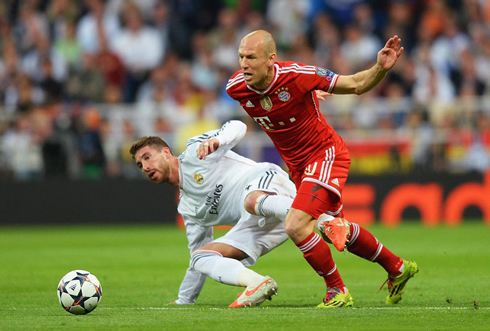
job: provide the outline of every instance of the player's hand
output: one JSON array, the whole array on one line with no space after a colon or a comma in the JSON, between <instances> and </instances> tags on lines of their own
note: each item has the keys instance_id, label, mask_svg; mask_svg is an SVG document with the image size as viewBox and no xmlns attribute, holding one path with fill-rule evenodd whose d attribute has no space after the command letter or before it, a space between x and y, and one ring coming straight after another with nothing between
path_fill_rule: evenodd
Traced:
<instances>
[{"instance_id":1,"label":"player's hand","mask_svg":"<svg viewBox=\"0 0 490 331\"><path fill-rule=\"evenodd\" d=\"M177 305L176 301L172 302L170 302L169 305Z\"/></svg>"},{"instance_id":2,"label":"player's hand","mask_svg":"<svg viewBox=\"0 0 490 331\"><path fill-rule=\"evenodd\" d=\"M382 66L382 69L387 71L391 69L394 65L399 57L403 52L404 48L400 47L401 43L401 39L396 35L388 40L383 49L378 52L377 61L378 65Z\"/></svg>"},{"instance_id":3,"label":"player's hand","mask_svg":"<svg viewBox=\"0 0 490 331\"><path fill-rule=\"evenodd\" d=\"M215 138L213 138L208 140L204 140L200 145L197 150L197 155L199 159L203 160L207 157L206 156L212 153L217 150L219 146L219 141Z\"/></svg>"},{"instance_id":4,"label":"player's hand","mask_svg":"<svg viewBox=\"0 0 490 331\"><path fill-rule=\"evenodd\" d=\"M318 99L319 100L324 101L326 100L325 97L329 96L333 95L332 94L322 90L315 90L316 95Z\"/></svg>"}]
</instances>

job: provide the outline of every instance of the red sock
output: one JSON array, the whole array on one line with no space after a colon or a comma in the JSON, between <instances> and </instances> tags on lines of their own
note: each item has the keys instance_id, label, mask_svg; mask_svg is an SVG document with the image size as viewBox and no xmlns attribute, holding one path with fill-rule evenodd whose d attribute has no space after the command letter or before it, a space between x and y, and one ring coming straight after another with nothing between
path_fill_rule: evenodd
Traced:
<instances>
[{"instance_id":1,"label":"red sock","mask_svg":"<svg viewBox=\"0 0 490 331\"><path fill-rule=\"evenodd\" d=\"M312 232L308 237L296 245L303 253L303 256L316 272L321 276L323 276L327 287L335 287L342 288L345 286L331 254L328 244L316 233Z\"/></svg>"},{"instance_id":2,"label":"red sock","mask_svg":"<svg viewBox=\"0 0 490 331\"><path fill-rule=\"evenodd\" d=\"M381 243L367 230L355 223L351 223L350 228L351 237L346 246L349 251L354 254L365 259L379 264L387 271L390 276L395 276L400 274L400 269L403 264L403 260L399 257L395 255Z\"/></svg>"}]
</instances>

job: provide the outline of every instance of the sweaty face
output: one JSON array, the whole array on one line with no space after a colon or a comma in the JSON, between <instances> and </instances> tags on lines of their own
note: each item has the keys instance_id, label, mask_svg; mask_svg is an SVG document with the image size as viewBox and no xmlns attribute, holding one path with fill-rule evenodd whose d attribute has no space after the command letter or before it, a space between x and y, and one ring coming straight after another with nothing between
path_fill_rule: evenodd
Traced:
<instances>
[{"instance_id":1,"label":"sweaty face","mask_svg":"<svg viewBox=\"0 0 490 331\"><path fill-rule=\"evenodd\" d=\"M159 151L149 146L144 146L138 150L135 154L135 160L137 165L146 176L152 181L159 184L167 181L169 177L170 169L169 159L167 154L164 149Z\"/></svg>"},{"instance_id":2,"label":"sweaty face","mask_svg":"<svg viewBox=\"0 0 490 331\"><path fill-rule=\"evenodd\" d=\"M254 38L246 38L241 41L238 54L239 56L239 63L243 73L245 81L247 85L256 87L263 90L272 80L270 69L270 67L273 63L266 54L263 42L258 41Z\"/></svg>"}]
</instances>

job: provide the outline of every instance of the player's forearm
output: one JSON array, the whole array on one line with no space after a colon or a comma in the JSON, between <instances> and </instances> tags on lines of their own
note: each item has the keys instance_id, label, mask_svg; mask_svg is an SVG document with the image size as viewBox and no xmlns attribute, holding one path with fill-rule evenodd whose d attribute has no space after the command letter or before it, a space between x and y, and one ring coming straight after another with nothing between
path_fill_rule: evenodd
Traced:
<instances>
[{"instance_id":1,"label":"player's forearm","mask_svg":"<svg viewBox=\"0 0 490 331\"><path fill-rule=\"evenodd\" d=\"M386 75L388 71L383 69L381 66L376 63L374 66L367 70L362 71L357 73L352 76L356 84L354 92L355 94L360 95L369 91L373 88L380 83L380 82Z\"/></svg>"},{"instance_id":2,"label":"player's forearm","mask_svg":"<svg viewBox=\"0 0 490 331\"><path fill-rule=\"evenodd\" d=\"M369 69L359 72L353 75L340 75L337 80L336 84L333 90L333 94L355 94L360 95L369 91L373 88L386 76L387 70L383 69L379 64L375 64L374 66Z\"/></svg>"},{"instance_id":3,"label":"player's forearm","mask_svg":"<svg viewBox=\"0 0 490 331\"><path fill-rule=\"evenodd\" d=\"M219 142L221 147L225 145L230 145L235 146L245 135L247 128L246 124L240 121L233 120L228 122L223 125L222 129L216 137Z\"/></svg>"},{"instance_id":4,"label":"player's forearm","mask_svg":"<svg viewBox=\"0 0 490 331\"><path fill-rule=\"evenodd\" d=\"M201 291L203 286L206 279L206 276L200 273L195 270L188 268L186 273L179 289L178 300L176 300L176 304L194 304Z\"/></svg>"}]
</instances>

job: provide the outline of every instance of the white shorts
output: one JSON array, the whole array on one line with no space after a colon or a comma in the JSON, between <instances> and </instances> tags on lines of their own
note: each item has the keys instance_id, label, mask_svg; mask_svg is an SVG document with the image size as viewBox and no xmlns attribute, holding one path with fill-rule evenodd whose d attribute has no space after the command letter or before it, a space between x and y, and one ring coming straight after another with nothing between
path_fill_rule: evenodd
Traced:
<instances>
[{"instance_id":1,"label":"white shorts","mask_svg":"<svg viewBox=\"0 0 490 331\"><path fill-rule=\"evenodd\" d=\"M212 243L223 243L234 247L246 253L249 257L240 261L246 266L254 265L259 257L266 254L286 241L289 238L285 231L285 223L273 217L267 218L250 214L243 208L241 217L239 221L227 234L222 237L215 239ZM268 166L259 171L255 180L249 183L243 195L243 200L250 193L254 191L263 191L294 198L296 191L295 186L286 173L276 165L268 164Z\"/></svg>"}]
</instances>

